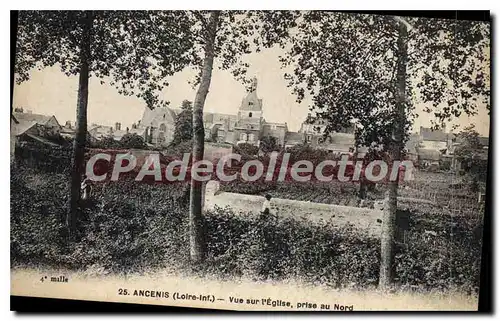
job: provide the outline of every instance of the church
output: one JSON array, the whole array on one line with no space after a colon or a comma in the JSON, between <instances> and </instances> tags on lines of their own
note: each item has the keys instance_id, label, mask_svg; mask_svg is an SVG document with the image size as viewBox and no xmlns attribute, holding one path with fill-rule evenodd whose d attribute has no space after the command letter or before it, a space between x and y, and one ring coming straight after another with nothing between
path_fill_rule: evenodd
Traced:
<instances>
[{"instance_id":1,"label":"church","mask_svg":"<svg viewBox=\"0 0 500 321\"><path fill-rule=\"evenodd\" d=\"M237 144L246 143L258 146L262 137L267 136L275 137L278 144L284 147L285 141L285 137L288 130L286 123L273 123L267 122L263 117L263 101L258 97L257 90L257 79L254 77L251 88L240 104L237 115L228 115L213 113L207 113L204 115L205 137L210 137L213 141L223 143Z\"/></svg>"},{"instance_id":2,"label":"church","mask_svg":"<svg viewBox=\"0 0 500 321\"><path fill-rule=\"evenodd\" d=\"M326 149L332 152L349 153L353 151L354 145L354 136L352 130L344 133L332 133L330 139L322 142L322 134L313 130L314 126L304 123L298 132L290 132L286 123L268 122L263 118L263 101L258 95L258 81L254 77L251 87L241 102L237 114L229 114L205 112L203 118L206 141L236 145L243 143L259 146L262 138L269 136L274 137L278 145L285 148L300 144L306 143L316 148ZM145 108L142 119L130 129L122 132L127 133L135 133L143 137L148 144L157 147L167 147L173 139L176 115L179 111L166 107L153 109Z\"/></svg>"},{"instance_id":3,"label":"church","mask_svg":"<svg viewBox=\"0 0 500 321\"><path fill-rule=\"evenodd\" d=\"M205 112L204 117L205 139L214 142L234 144L247 143L258 146L262 137L267 136L274 136L279 145L285 146L285 141L288 130L286 123L278 123L266 122L263 116L263 101L258 97L257 90L258 81L254 77L251 88L243 99L236 115L232 114L213 113ZM176 110L166 107L163 107L152 110L145 108L142 118L137 125L133 125L128 132L132 133L136 133L144 137L147 143L157 147L166 146L172 141L175 125Z\"/></svg>"}]
</instances>

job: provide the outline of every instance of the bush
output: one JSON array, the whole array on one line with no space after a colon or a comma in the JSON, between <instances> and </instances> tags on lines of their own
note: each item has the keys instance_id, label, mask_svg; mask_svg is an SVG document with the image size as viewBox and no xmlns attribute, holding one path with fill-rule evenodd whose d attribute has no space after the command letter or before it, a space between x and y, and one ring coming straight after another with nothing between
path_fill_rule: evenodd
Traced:
<instances>
[{"instance_id":1,"label":"bush","mask_svg":"<svg viewBox=\"0 0 500 321\"><path fill-rule=\"evenodd\" d=\"M328 224L322 225L313 225L305 221L298 221L294 219L282 219L272 215L266 218L249 215L235 216L229 209L217 209L212 213L208 213L206 217L208 244L208 253L213 262L209 266L210 272L223 276L229 272L239 275L243 275L257 279L275 279L294 278L312 282L319 282L337 286L349 285L366 286L377 284L379 257L378 240L371 238L365 238L354 232L351 228L337 229Z\"/></svg>"},{"instance_id":2,"label":"bush","mask_svg":"<svg viewBox=\"0 0 500 321\"><path fill-rule=\"evenodd\" d=\"M248 143L242 143L235 146L234 147L234 153L242 156L242 159L252 158L257 157L259 151L258 147Z\"/></svg>"},{"instance_id":3,"label":"bush","mask_svg":"<svg viewBox=\"0 0 500 321\"><path fill-rule=\"evenodd\" d=\"M134 133L134 134L127 133L121 138L119 143L121 148L134 149L142 149L146 148L146 144L144 138Z\"/></svg>"}]
</instances>

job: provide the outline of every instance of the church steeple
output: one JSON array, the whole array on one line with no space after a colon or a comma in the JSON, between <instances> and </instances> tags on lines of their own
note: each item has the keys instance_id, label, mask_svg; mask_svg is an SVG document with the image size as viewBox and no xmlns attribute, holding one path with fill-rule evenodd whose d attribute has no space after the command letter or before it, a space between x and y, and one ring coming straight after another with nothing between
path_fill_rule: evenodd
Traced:
<instances>
[{"instance_id":1,"label":"church steeple","mask_svg":"<svg viewBox=\"0 0 500 321\"><path fill-rule=\"evenodd\" d=\"M250 87L250 92L256 92L257 90L257 86L258 82L256 77L253 77L252 82L251 89Z\"/></svg>"},{"instance_id":2,"label":"church steeple","mask_svg":"<svg viewBox=\"0 0 500 321\"><path fill-rule=\"evenodd\" d=\"M262 100L258 98L257 93L257 86L258 82L256 77L253 77L251 85L248 92L246 96L243 100L241 105L240 110L261 111L262 111Z\"/></svg>"}]
</instances>

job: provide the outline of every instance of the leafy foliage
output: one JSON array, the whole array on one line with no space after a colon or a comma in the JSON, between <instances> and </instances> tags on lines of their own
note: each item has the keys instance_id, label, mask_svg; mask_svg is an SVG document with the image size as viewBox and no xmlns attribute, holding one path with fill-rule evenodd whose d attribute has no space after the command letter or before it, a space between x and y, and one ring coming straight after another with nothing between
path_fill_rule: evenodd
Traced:
<instances>
[{"instance_id":1,"label":"leafy foliage","mask_svg":"<svg viewBox=\"0 0 500 321\"><path fill-rule=\"evenodd\" d=\"M181 112L176 116L175 123L174 136L171 145L175 146L182 142L191 140L193 137L193 125L192 121L193 115L192 106L192 102L187 100L183 100L181 107Z\"/></svg>"},{"instance_id":2,"label":"leafy foliage","mask_svg":"<svg viewBox=\"0 0 500 321\"><path fill-rule=\"evenodd\" d=\"M189 23L179 11L92 11L91 54L89 58L89 67L91 75L100 79L101 83L108 83L116 87L119 92L125 95L135 95L143 99L150 108L157 107L161 102L155 92L168 85L166 77L181 70L189 63L193 50ZM15 70L17 83L28 80L31 70L36 67L40 69L57 64L67 76L79 74L80 63L78 55L80 51L80 41L83 31L81 21L86 17L87 11L21 11L19 16L18 39Z\"/></svg>"},{"instance_id":3,"label":"leafy foliage","mask_svg":"<svg viewBox=\"0 0 500 321\"><path fill-rule=\"evenodd\" d=\"M313 118L326 121L325 134L348 126L354 122L357 126L356 136L358 146L388 145L392 138L395 115L395 80L397 53L396 43L398 38L397 27L401 19L387 16L316 11L293 13L288 17L291 29L296 26L293 32L282 30L280 39L272 32L264 33L268 40L262 44L269 46L278 43L289 50L282 59L284 68L293 67L293 72L285 75L299 102L308 94L314 102L310 109L314 112ZM403 126L408 134L414 115L414 106L421 103L434 106L425 110L434 114L437 123L459 116L463 113L470 115L475 113L481 104L485 104L489 110L489 28L487 23L458 20L444 20L421 18L404 18L409 28L406 68L408 76L406 84L407 96L405 110L407 117ZM275 30L270 19L262 28L268 30Z\"/></svg>"},{"instance_id":4,"label":"leafy foliage","mask_svg":"<svg viewBox=\"0 0 500 321\"><path fill-rule=\"evenodd\" d=\"M120 146L120 142L115 140L112 136L105 136L91 144L91 146L95 148L106 149L110 149L119 148Z\"/></svg>"},{"instance_id":5,"label":"leafy foliage","mask_svg":"<svg viewBox=\"0 0 500 321\"><path fill-rule=\"evenodd\" d=\"M455 148L454 153L456 156L462 159L472 159L478 152L482 151L483 147L480 141L479 137L479 133L475 130L475 126L473 125L468 126L456 135L455 140L459 145Z\"/></svg>"},{"instance_id":6,"label":"leafy foliage","mask_svg":"<svg viewBox=\"0 0 500 321\"><path fill-rule=\"evenodd\" d=\"M242 159L248 158L252 158L257 156L259 149L257 146L247 143L242 143L235 146L234 147L234 152L242 156Z\"/></svg>"},{"instance_id":7,"label":"leafy foliage","mask_svg":"<svg viewBox=\"0 0 500 321\"><path fill-rule=\"evenodd\" d=\"M456 135L455 140L459 145L455 148L454 153L458 160L462 162L463 169L471 175L473 180L486 180L487 168L487 150L484 149L479 137L480 137L478 133L475 129L474 125L470 125Z\"/></svg>"},{"instance_id":8,"label":"leafy foliage","mask_svg":"<svg viewBox=\"0 0 500 321\"><path fill-rule=\"evenodd\" d=\"M126 133L120 140L120 146L118 147L125 148L140 149L144 149L146 148L146 144L144 138L135 133L131 134L132 133Z\"/></svg>"},{"instance_id":9,"label":"leafy foliage","mask_svg":"<svg viewBox=\"0 0 500 321\"><path fill-rule=\"evenodd\" d=\"M279 150L279 146L277 140L274 136L270 136L269 135L262 137L260 140L260 148L263 152L268 153L273 151L277 151Z\"/></svg>"}]
</instances>

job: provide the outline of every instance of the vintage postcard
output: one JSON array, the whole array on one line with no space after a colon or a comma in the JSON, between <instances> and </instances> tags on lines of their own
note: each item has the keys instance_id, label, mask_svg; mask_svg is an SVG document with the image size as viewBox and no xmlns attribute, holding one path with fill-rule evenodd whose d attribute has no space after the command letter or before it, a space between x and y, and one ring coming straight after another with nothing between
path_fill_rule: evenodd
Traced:
<instances>
[{"instance_id":1,"label":"vintage postcard","mask_svg":"<svg viewBox=\"0 0 500 321\"><path fill-rule=\"evenodd\" d=\"M490 21L325 11L19 11L18 15L13 98L10 120L11 197L10 234L11 295L233 310L288 311L478 310L485 211L490 123Z\"/></svg>"}]
</instances>

